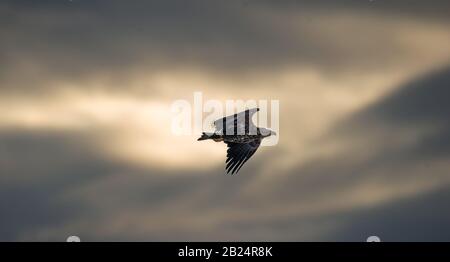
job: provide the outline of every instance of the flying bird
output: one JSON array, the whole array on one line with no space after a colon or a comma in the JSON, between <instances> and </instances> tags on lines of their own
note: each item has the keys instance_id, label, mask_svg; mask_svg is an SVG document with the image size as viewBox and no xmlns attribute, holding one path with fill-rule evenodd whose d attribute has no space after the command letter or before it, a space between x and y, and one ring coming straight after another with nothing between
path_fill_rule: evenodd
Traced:
<instances>
[{"instance_id":1,"label":"flying bird","mask_svg":"<svg viewBox=\"0 0 450 262\"><path fill-rule=\"evenodd\" d=\"M238 172L247 160L250 159L257 150L261 143L261 140L272 135L276 135L276 132L265 128L255 126L251 119L254 114L259 111L259 108L253 108L242 112L219 119L214 122L215 129L214 133L209 133L203 132L201 137L197 139L199 141L211 139L216 142L224 142L228 147L227 152L226 169L227 173L232 175Z\"/></svg>"}]
</instances>

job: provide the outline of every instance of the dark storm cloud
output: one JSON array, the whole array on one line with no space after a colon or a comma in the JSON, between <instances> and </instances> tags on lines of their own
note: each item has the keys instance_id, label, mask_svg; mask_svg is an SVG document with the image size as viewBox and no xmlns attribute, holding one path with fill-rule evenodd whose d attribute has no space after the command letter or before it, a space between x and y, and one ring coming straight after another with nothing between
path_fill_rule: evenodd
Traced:
<instances>
[{"instance_id":1,"label":"dark storm cloud","mask_svg":"<svg viewBox=\"0 0 450 262\"><path fill-rule=\"evenodd\" d=\"M1 182L0 191L0 212L2 216L0 226L1 241L18 240L22 237L26 239L31 237L32 232L37 228L43 228L66 222L71 219L77 218L79 213L83 210L83 203L72 202L61 197L67 189L86 182L102 174L110 172L114 168L112 164L101 159L86 146L82 146L87 139L79 135L71 133L67 134L45 132L14 130L2 130L0 134L0 178Z\"/></svg>"},{"instance_id":2,"label":"dark storm cloud","mask_svg":"<svg viewBox=\"0 0 450 262\"><path fill-rule=\"evenodd\" d=\"M450 241L450 212L448 208L448 200L450 196L450 191L448 187L443 187L435 191L418 195L414 197L399 200L392 203L370 209L362 209L349 212L345 214L336 214L335 219L346 221L347 225L340 229L327 239L331 241L364 241L365 237L372 235L376 235L380 237L382 241Z\"/></svg>"},{"instance_id":3,"label":"dark storm cloud","mask_svg":"<svg viewBox=\"0 0 450 262\"><path fill-rule=\"evenodd\" d=\"M96 151L88 137L76 133L26 132L2 132L0 139L2 146L0 172L9 176L2 177L0 210L3 215L1 224L2 240L33 239L58 241L75 232L87 240L313 240L345 240L360 241L375 233L388 240L446 240L449 236L445 206L447 190L418 195L373 207L356 207L342 210L326 209L320 214L298 213L283 216L278 208L293 205L300 210L307 207L319 197L339 198L339 192L355 189L367 178L375 178L387 185L411 180L436 177L440 171L433 166L433 160L449 157L448 129L442 129L440 123L449 123L446 118L449 106L445 99L437 97L445 95L450 71L446 69L440 72L406 85L395 93L342 122L349 136L362 136L368 140L368 145L383 143L383 139L362 126L373 124L382 128L394 125L420 128L428 120L435 124L436 132L421 138L411 145L394 144L366 159L355 158L352 148L346 148L335 158L321 158L293 168L263 191L249 190L258 179L263 159L270 159L271 154L278 154L277 149L262 152L237 176L223 176L221 167L203 171L185 171L182 177L174 171L155 168L138 168L103 157ZM107 226L121 220L125 213L130 224L109 230ZM415 173L396 173L413 165L417 169ZM433 106L428 105L430 97L436 97ZM206 223L204 228L195 228L196 223ZM151 220L161 215L166 221ZM224 216L220 219L213 216L218 212ZM337 125L336 132L341 134L341 126ZM435 234L436 227L444 229ZM402 122L405 114L410 118ZM408 233L410 226L416 230ZM391 119L400 116L397 122ZM417 168L424 161L423 168ZM205 226L212 221L212 226ZM174 217L180 220L171 221ZM365 116L372 121L367 122ZM442 141L433 143L427 141Z\"/></svg>"},{"instance_id":4,"label":"dark storm cloud","mask_svg":"<svg viewBox=\"0 0 450 262\"><path fill-rule=\"evenodd\" d=\"M406 167L414 163L421 167L416 174L405 172L382 172L376 177L389 181L400 181L404 179L413 179L425 176L432 171L432 164L434 159L449 158L450 144L449 138L450 124L448 117L450 113L450 106L448 102L450 95L448 88L450 81L450 68L447 67L424 77L412 80L399 88L394 93L390 94L364 109L341 121L324 136L320 138L329 143L333 140L345 141L348 145L340 155L329 158L320 158L296 168L296 173L291 175L286 182L280 185L280 197L284 195L294 198L298 197L295 191L298 184L308 188L314 188L319 186L331 190L364 180L373 171L386 169L394 171L396 167ZM399 138L418 135L411 143L406 143ZM367 159L359 157L369 151L372 155ZM424 129L431 130L423 134L416 134ZM299 177L295 174L304 174ZM286 187L290 190L281 190Z\"/></svg>"},{"instance_id":5,"label":"dark storm cloud","mask_svg":"<svg viewBox=\"0 0 450 262\"><path fill-rule=\"evenodd\" d=\"M284 8L290 4L277 1L129 1L125 4L121 1L81 1L8 1L0 4L2 45L1 55L2 61L0 76L3 91L15 89L36 89L40 86L49 88L48 80L61 80L78 81L83 77L102 75L119 77L133 70L144 70L150 74L169 69L198 67L207 70L240 73L250 70L260 70L302 65L338 70L343 68L368 69L388 64L394 53L401 56L410 52L395 41L395 33L379 22L368 22L369 29L354 23L351 27L343 25L335 27L331 21L328 26L318 25L336 11L356 12L361 8L376 15L388 12L410 13L419 18L429 18L428 12L420 13L416 10L444 11L449 6L441 1L434 3L419 1L409 1L403 4L392 4L355 1L313 1L295 2L295 8ZM366 6L384 6L384 8L371 8Z\"/></svg>"},{"instance_id":6,"label":"dark storm cloud","mask_svg":"<svg viewBox=\"0 0 450 262\"><path fill-rule=\"evenodd\" d=\"M155 167L138 167L104 155L96 144L97 130L76 131L37 129L0 129L0 240L62 240L70 234L77 234L89 240L362 240L369 234L379 234L391 240L402 240L407 236L419 241L424 235L429 240L448 240L447 211L430 214L433 207L443 209L448 194L446 190L413 196L405 200L363 208L351 206L343 210L334 211L333 200L339 200L340 193L357 189L367 179L374 179L387 186L396 183L400 189L402 182L442 178L442 171L433 164L440 159L448 159L450 151L449 98L449 68L440 72L411 82L335 126L323 137L323 141L343 141L347 146L336 156L318 157L275 176L270 186L257 186L265 181L261 174L268 160L284 153L282 149L261 150L238 176L223 176L223 165L211 169L181 171ZM354 28L344 38L344 44L353 42L352 34L360 35L361 43L338 49L329 34L309 31L310 17L302 14L317 11L322 14L337 11L353 12L366 11L375 15L404 15L419 20L448 21L448 1L301 1L294 2L268 1L217 2L205 1L126 1L73 1L3 1L0 5L0 32L2 39L0 70L1 92L18 91L26 97L32 88L48 88L48 79L61 79L77 82L86 75L103 73L121 76L130 70L143 68L150 72L181 67L201 67L205 70L232 71L262 69L304 64L344 70L377 66L404 52L403 48L390 41L383 50L383 43L394 36L391 32L381 33L386 39L364 39L374 33ZM411 144L396 140L398 136L414 135L423 128L431 128L431 132L418 135ZM301 23L296 37L288 15L298 12ZM320 213L308 213L322 198L331 204ZM430 223L444 228L437 236ZM415 227L417 231L406 235L407 226ZM374 27L385 28L380 19ZM361 158L367 151L373 154ZM341 26L337 32L348 29ZM266 14L271 9L275 14Z\"/></svg>"},{"instance_id":7,"label":"dark storm cloud","mask_svg":"<svg viewBox=\"0 0 450 262\"><path fill-rule=\"evenodd\" d=\"M36 231L56 227L70 223L75 220L94 219L110 212L118 212L125 211L128 207L136 205L148 208L160 207L166 203L167 199L175 198L195 189L198 183L198 179L170 176L166 178L153 175L159 170L144 170L102 156L93 145L92 137L73 132L29 131L14 130L8 131L2 130L0 134L0 182L0 212L2 216L0 226L0 240L5 241L33 239L39 238L48 240L63 241L66 236L74 232L61 232L61 236L36 236ZM91 199L82 198L77 195L71 198L70 193L80 187L111 178L119 177L124 179L117 180L118 184L99 185ZM92 207L92 203L97 200L101 201L103 207ZM91 231L95 233L95 229L91 228L83 232L85 236L89 236ZM110 208L113 203L124 203L114 209Z\"/></svg>"},{"instance_id":8,"label":"dark storm cloud","mask_svg":"<svg viewBox=\"0 0 450 262\"><path fill-rule=\"evenodd\" d=\"M424 124L429 123L448 125L450 120L447 116L450 114L450 107L447 102L450 95L450 91L448 87L450 84L450 68L446 67L421 78L415 79L404 86L395 90L392 94L388 94L386 98L380 102L353 116L350 121L360 122L361 121L373 122L372 126L379 122L386 122L394 125L398 124L407 125L412 125L420 123Z\"/></svg>"},{"instance_id":9,"label":"dark storm cloud","mask_svg":"<svg viewBox=\"0 0 450 262\"><path fill-rule=\"evenodd\" d=\"M425 1L417 0L403 0L385 1L369 0L367 1L351 0L331 1L327 0L295 0L277 1L263 0L262 2L272 7L279 7L292 9L308 7L330 9L353 10L367 10L395 15L408 15L414 17L421 17L423 18L449 20L448 13L450 9L450 5L448 1L442 0ZM252 1L247 1L247 3L252 3Z\"/></svg>"},{"instance_id":10,"label":"dark storm cloud","mask_svg":"<svg viewBox=\"0 0 450 262\"><path fill-rule=\"evenodd\" d=\"M325 158L323 162L311 163L308 168L299 168L296 172L313 172L310 180L294 181L288 180L286 184L305 184L311 187L324 186L333 188L354 183L364 179L369 175L373 178L381 179L388 183L394 183L398 181L413 181L417 179L432 180L442 171L438 171L433 164L435 160L450 158L450 123L448 117L450 111L448 87L450 83L450 69L448 67L410 82L375 104L360 112L339 124L336 129L331 129L341 135L352 137L359 136L368 141L366 151L373 151L376 147L370 146L379 143L383 144L392 143L391 147L385 146L370 159L358 163L351 159L357 159L356 155L346 154L341 158L332 160ZM403 199L390 204L378 206L372 209L366 208L351 210L347 212L332 214L333 221L345 221L346 226L329 236L329 240L359 241L363 233L368 236L372 234L379 235L387 241L445 241L449 239L448 214L445 207L449 187L443 184L441 189L435 192L421 194L414 197ZM401 136L407 136L421 128L432 126L432 132L418 137L415 142L407 146L402 146L400 142L392 141L388 136L395 136L394 132L378 136L378 130L403 127ZM415 172L397 172L396 167L406 167L415 165ZM384 170L375 176L371 172L378 169ZM435 232L437 227L439 232Z\"/></svg>"},{"instance_id":11,"label":"dark storm cloud","mask_svg":"<svg viewBox=\"0 0 450 262\"><path fill-rule=\"evenodd\" d=\"M450 146L449 136L450 128L450 120L447 115L450 115L450 107L448 101L450 95L450 91L448 87L450 84L450 68L446 67L419 78L411 81L404 86L387 95L384 99L362 111L355 114L344 121L334 131L343 135L354 132L358 132L365 137L365 134L372 134L384 136L384 139L389 139L389 131L395 137L393 131L398 130L405 136L418 130L425 129L432 129L417 142L417 148L408 148L408 152L417 154L419 158L423 158L430 154L429 157L436 157L436 154L448 154Z\"/></svg>"},{"instance_id":12,"label":"dark storm cloud","mask_svg":"<svg viewBox=\"0 0 450 262\"><path fill-rule=\"evenodd\" d=\"M150 236L145 232L135 231L108 234L99 232L100 225L107 225L129 211L132 215L135 208L142 210L152 210L157 214L172 206L174 210L184 208L176 203L183 204L185 200L195 200L187 207L202 217L202 212L210 212L221 207L230 205L242 189L255 177L251 174L233 179L227 176L215 176L211 177L211 173L222 174L222 170L192 171L186 171L181 175L169 170L155 168L141 168L103 156L95 145L95 137L88 133L41 130L1 130L0 135L0 211L2 217L0 225L1 241L27 240L34 239L53 241L63 241L69 235L74 234L74 230L86 240L148 240L190 238L198 238L174 231L162 232L155 228L155 233ZM205 189L207 195L216 192L208 197L196 199L196 194ZM186 213L186 219L192 219ZM79 227L76 223L80 223L84 226Z\"/></svg>"}]
</instances>

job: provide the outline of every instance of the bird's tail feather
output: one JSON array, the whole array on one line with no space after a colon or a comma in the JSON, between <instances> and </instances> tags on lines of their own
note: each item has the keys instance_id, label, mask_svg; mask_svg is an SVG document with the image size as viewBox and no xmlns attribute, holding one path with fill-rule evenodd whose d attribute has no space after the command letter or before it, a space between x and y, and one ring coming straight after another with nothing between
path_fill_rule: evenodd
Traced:
<instances>
[{"instance_id":1,"label":"bird's tail feather","mask_svg":"<svg viewBox=\"0 0 450 262\"><path fill-rule=\"evenodd\" d=\"M201 137L197 139L197 141L208 140L206 139L211 139L211 135L212 137L213 133L207 133L203 132Z\"/></svg>"}]
</instances>

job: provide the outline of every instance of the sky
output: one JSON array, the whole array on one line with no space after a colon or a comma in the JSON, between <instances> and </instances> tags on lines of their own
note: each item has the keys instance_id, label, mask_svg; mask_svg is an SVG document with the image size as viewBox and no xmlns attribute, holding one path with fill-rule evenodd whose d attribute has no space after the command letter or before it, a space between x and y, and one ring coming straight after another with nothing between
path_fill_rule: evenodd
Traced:
<instances>
[{"instance_id":1,"label":"sky","mask_svg":"<svg viewBox=\"0 0 450 262\"><path fill-rule=\"evenodd\" d=\"M450 29L450 3L446 1L370 1L358 0L324 1L271 1L267 0L215 1L198 0L188 1L50 0L42 1L0 1L0 241L64 241L68 236L77 235L84 241L364 241L368 236L377 235L384 241L450 241L450 119ZM209 141L196 142L200 134L177 136L171 132L171 104L178 99L193 101L193 92L202 92L205 100L253 99L280 100L279 141L275 147L261 147L234 177L225 174L226 144Z\"/></svg>"}]
</instances>

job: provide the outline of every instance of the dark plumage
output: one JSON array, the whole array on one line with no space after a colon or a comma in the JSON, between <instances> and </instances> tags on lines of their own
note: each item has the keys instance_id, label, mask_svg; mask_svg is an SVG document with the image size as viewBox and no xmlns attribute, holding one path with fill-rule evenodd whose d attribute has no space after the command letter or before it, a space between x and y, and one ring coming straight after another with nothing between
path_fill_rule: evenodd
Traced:
<instances>
[{"instance_id":1,"label":"dark plumage","mask_svg":"<svg viewBox=\"0 0 450 262\"><path fill-rule=\"evenodd\" d=\"M257 127L252 123L251 118L253 114L259 111L259 108L255 108L244 111L240 113L225 117L214 122L216 129L214 133L207 133L203 132L202 136L197 140L200 141L210 139L214 140L216 142L223 142L227 144L228 148L227 152L226 169L228 174L236 174L244 164L257 150L261 143L262 139L271 135L276 135L275 132L265 128L261 128Z\"/></svg>"}]
</instances>

